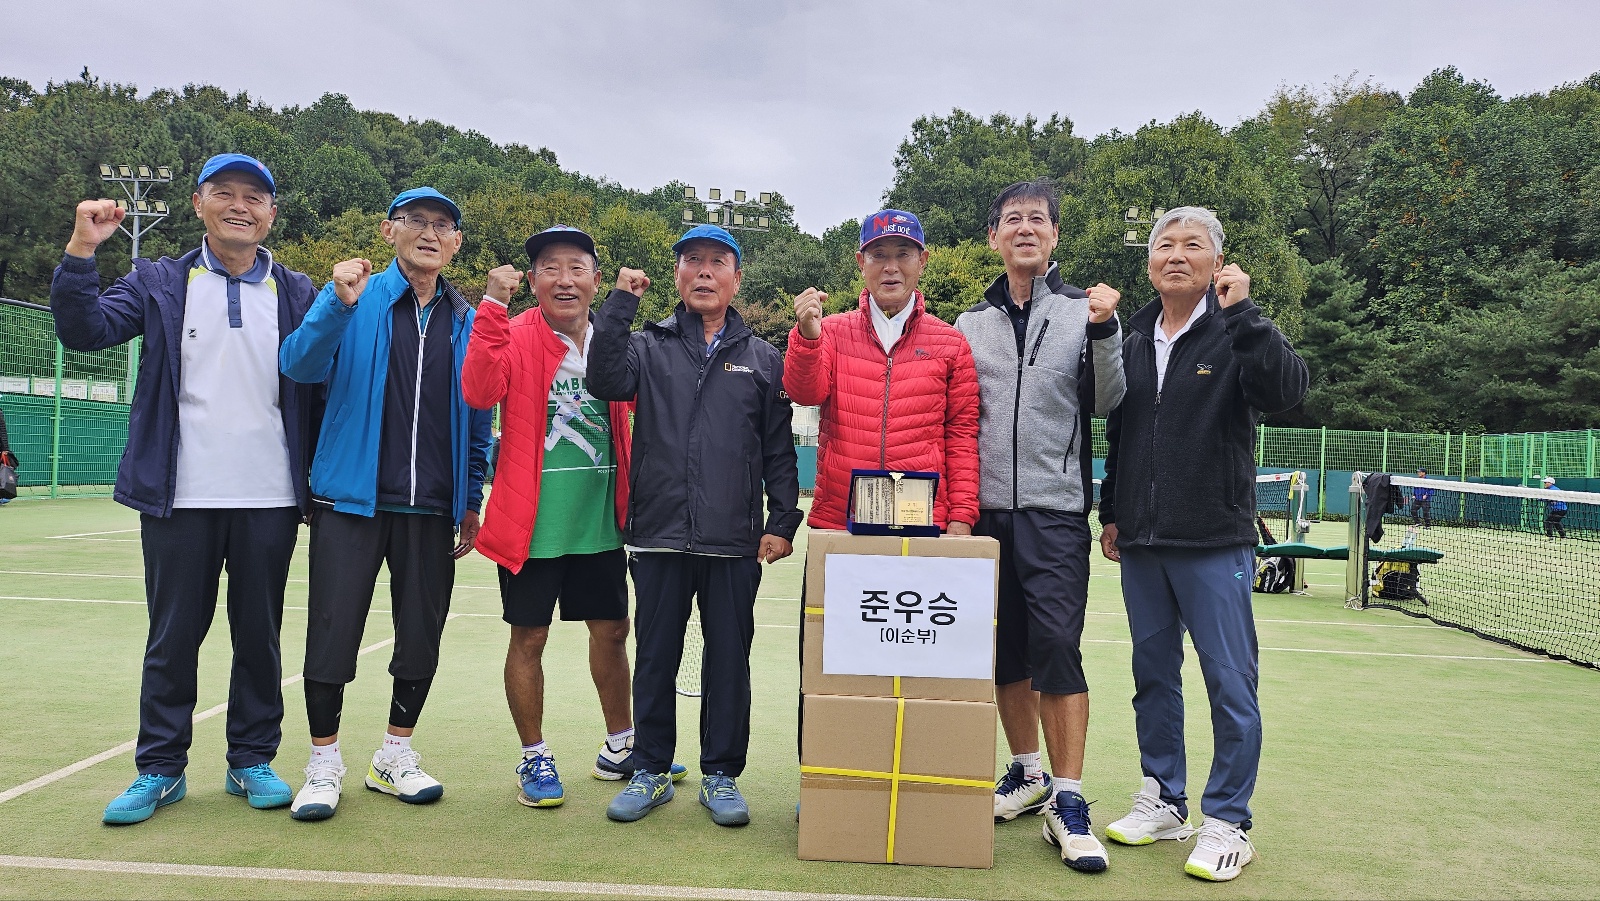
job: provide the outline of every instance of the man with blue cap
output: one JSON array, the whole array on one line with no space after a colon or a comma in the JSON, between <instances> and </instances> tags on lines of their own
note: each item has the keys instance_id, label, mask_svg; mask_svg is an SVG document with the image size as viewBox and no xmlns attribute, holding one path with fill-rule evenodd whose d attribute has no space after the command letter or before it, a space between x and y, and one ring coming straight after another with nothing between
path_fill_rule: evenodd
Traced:
<instances>
[{"instance_id":1,"label":"man with blue cap","mask_svg":"<svg viewBox=\"0 0 1600 901\"><path fill-rule=\"evenodd\" d=\"M631 325L650 279L638 270L623 268L595 323L587 371L588 389L597 399L637 402L625 533L636 594L635 739L632 779L606 810L611 820L636 821L674 797L671 769L676 739L675 681L692 603L698 602L703 637L700 802L719 826L748 824L749 809L735 782L745 769L750 733L750 652L754 631L753 610L763 562L774 563L792 553L792 539L800 523L798 471L791 430L791 405L783 386L782 357L774 347L756 336L731 306L742 280L740 244L725 229L704 224L688 230L674 246L676 287L681 301L670 316L633 334Z\"/></svg>"},{"instance_id":2,"label":"man with blue cap","mask_svg":"<svg viewBox=\"0 0 1600 901\"><path fill-rule=\"evenodd\" d=\"M128 439L116 480L115 499L139 512L149 625L141 688L136 781L105 809L103 820L113 824L138 823L185 796L200 647L214 619L221 570L229 572L226 600L233 654L226 732L228 741L226 791L261 809L286 806L292 793L270 766L280 743L283 711L279 638L286 580L299 524L308 508L306 471L316 390L279 376L277 356L281 341L300 324L315 292L310 279L277 263L261 245L276 219L275 182L265 164L231 152L213 157L202 166L191 203L206 232L199 246L176 259L134 260L134 269L102 293L95 258L97 247L114 235L127 213L109 199L80 202L72 236L52 281L51 302L58 338L72 350L96 351L145 337L136 388L131 401Z\"/></svg>"},{"instance_id":3,"label":"man with blue cap","mask_svg":"<svg viewBox=\"0 0 1600 901\"><path fill-rule=\"evenodd\" d=\"M344 686L355 678L357 657L380 566L388 564L395 643L389 670L394 682L387 731L366 772L365 786L416 805L442 797L443 785L423 771L410 740L437 669L441 638L450 603L456 560L473 549L490 440L490 412L472 409L463 399L461 374L475 311L441 273L461 246L460 212L455 203L430 186L398 194L380 226L383 239L396 250L395 260L379 273L366 258L340 262L298 329L285 341L280 353L282 371L297 382L325 385L327 405L311 469L312 511L305 692L312 747L305 783L290 809L295 820L321 820L336 813L345 772L338 741Z\"/></svg>"}]
</instances>

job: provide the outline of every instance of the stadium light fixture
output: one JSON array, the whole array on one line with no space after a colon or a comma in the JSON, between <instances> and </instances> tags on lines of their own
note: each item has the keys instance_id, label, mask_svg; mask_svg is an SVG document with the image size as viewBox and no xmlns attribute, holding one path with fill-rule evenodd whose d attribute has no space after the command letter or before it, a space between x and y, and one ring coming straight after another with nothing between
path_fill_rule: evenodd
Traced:
<instances>
[{"instance_id":1,"label":"stadium light fixture","mask_svg":"<svg viewBox=\"0 0 1600 901\"><path fill-rule=\"evenodd\" d=\"M158 166L155 171L156 179L165 182L170 182L173 176L171 168L166 166Z\"/></svg>"},{"instance_id":2,"label":"stadium light fixture","mask_svg":"<svg viewBox=\"0 0 1600 901\"><path fill-rule=\"evenodd\" d=\"M1130 207L1125 211L1124 221L1132 223L1136 223L1140 221L1139 212L1139 207Z\"/></svg>"},{"instance_id":3,"label":"stadium light fixture","mask_svg":"<svg viewBox=\"0 0 1600 901\"><path fill-rule=\"evenodd\" d=\"M703 199L696 194L696 189L686 185L684 192L685 209L682 214L682 221L687 225L703 220L697 208L704 208L703 222L720 225L725 228L759 231L770 229L771 217L766 214L776 195L772 192L751 192L741 189L734 189L725 196L721 188L708 188Z\"/></svg>"},{"instance_id":4,"label":"stadium light fixture","mask_svg":"<svg viewBox=\"0 0 1600 901\"><path fill-rule=\"evenodd\" d=\"M685 207L682 212L682 218L684 222L692 222L694 218L692 211Z\"/></svg>"},{"instance_id":5,"label":"stadium light fixture","mask_svg":"<svg viewBox=\"0 0 1600 901\"><path fill-rule=\"evenodd\" d=\"M125 165L116 167L117 174L120 179L132 179L134 175L132 168Z\"/></svg>"},{"instance_id":6,"label":"stadium light fixture","mask_svg":"<svg viewBox=\"0 0 1600 901\"><path fill-rule=\"evenodd\" d=\"M691 202L696 200L696 189L692 186L686 186L684 190L684 199Z\"/></svg>"},{"instance_id":7,"label":"stadium light fixture","mask_svg":"<svg viewBox=\"0 0 1600 901\"><path fill-rule=\"evenodd\" d=\"M773 202L773 194L770 192L761 192L759 196L759 203L763 206L771 206Z\"/></svg>"},{"instance_id":8,"label":"stadium light fixture","mask_svg":"<svg viewBox=\"0 0 1600 901\"><path fill-rule=\"evenodd\" d=\"M743 226L745 219L742 213L734 212L733 217L733 225L738 226Z\"/></svg>"},{"instance_id":9,"label":"stadium light fixture","mask_svg":"<svg viewBox=\"0 0 1600 901\"><path fill-rule=\"evenodd\" d=\"M746 200L746 191L737 189L736 188L734 198L735 202L740 203L744 203Z\"/></svg>"},{"instance_id":10,"label":"stadium light fixture","mask_svg":"<svg viewBox=\"0 0 1600 901\"><path fill-rule=\"evenodd\" d=\"M126 214L124 220L116 227L131 238L131 255L134 260L140 259L141 238L171 212L168 203L147 197L153 185L169 183L172 179L172 168L166 166L97 164L97 169L102 181L120 184L125 198L116 200L116 206ZM141 338L136 337L130 345L126 380L130 397L136 385Z\"/></svg>"},{"instance_id":11,"label":"stadium light fixture","mask_svg":"<svg viewBox=\"0 0 1600 901\"><path fill-rule=\"evenodd\" d=\"M143 180L153 180L154 176L152 169L149 166L141 165L136 167L137 177Z\"/></svg>"},{"instance_id":12,"label":"stadium light fixture","mask_svg":"<svg viewBox=\"0 0 1600 901\"><path fill-rule=\"evenodd\" d=\"M721 190L718 188L710 188L708 191L708 199L714 202L721 200Z\"/></svg>"},{"instance_id":13,"label":"stadium light fixture","mask_svg":"<svg viewBox=\"0 0 1600 901\"><path fill-rule=\"evenodd\" d=\"M102 180L110 180L116 177L115 169L111 166L106 164L100 164L98 168Z\"/></svg>"}]
</instances>

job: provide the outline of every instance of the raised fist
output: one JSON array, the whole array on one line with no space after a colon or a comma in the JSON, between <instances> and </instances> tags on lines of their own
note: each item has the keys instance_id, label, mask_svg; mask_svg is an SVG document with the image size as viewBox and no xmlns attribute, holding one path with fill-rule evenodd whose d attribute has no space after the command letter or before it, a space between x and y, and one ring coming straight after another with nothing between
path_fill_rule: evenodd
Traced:
<instances>
[{"instance_id":1,"label":"raised fist","mask_svg":"<svg viewBox=\"0 0 1600 901\"><path fill-rule=\"evenodd\" d=\"M818 340L822 335L821 324L824 313L823 305L829 296L813 287L810 287L794 298L797 328L802 336L809 340Z\"/></svg>"},{"instance_id":2,"label":"raised fist","mask_svg":"<svg viewBox=\"0 0 1600 901\"><path fill-rule=\"evenodd\" d=\"M365 288L372 271L372 264L368 259L357 258L344 261L335 265L332 276L336 294L341 302L348 306L355 306Z\"/></svg>"},{"instance_id":3,"label":"raised fist","mask_svg":"<svg viewBox=\"0 0 1600 901\"><path fill-rule=\"evenodd\" d=\"M1113 317L1120 298L1120 293L1104 283L1100 283L1087 290L1089 305L1089 322L1094 323L1104 323Z\"/></svg>"},{"instance_id":4,"label":"raised fist","mask_svg":"<svg viewBox=\"0 0 1600 901\"><path fill-rule=\"evenodd\" d=\"M484 297L504 304L508 304L512 294L516 291L525 274L514 266L507 264L491 270L487 275L487 281Z\"/></svg>"},{"instance_id":5,"label":"raised fist","mask_svg":"<svg viewBox=\"0 0 1600 901\"><path fill-rule=\"evenodd\" d=\"M1225 309L1249 297L1251 278L1236 264L1228 264L1217 273L1215 281L1219 305Z\"/></svg>"},{"instance_id":6,"label":"raised fist","mask_svg":"<svg viewBox=\"0 0 1600 901\"><path fill-rule=\"evenodd\" d=\"M76 208L73 232L67 250L69 254L81 257L93 256L98 246L112 236L126 216L126 211L117 207L116 202L108 199L82 201Z\"/></svg>"},{"instance_id":7,"label":"raised fist","mask_svg":"<svg viewBox=\"0 0 1600 901\"><path fill-rule=\"evenodd\" d=\"M650 279L640 270L622 267L619 270L615 288L641 297L651 284Z\"/></svg>"}]
</instances>

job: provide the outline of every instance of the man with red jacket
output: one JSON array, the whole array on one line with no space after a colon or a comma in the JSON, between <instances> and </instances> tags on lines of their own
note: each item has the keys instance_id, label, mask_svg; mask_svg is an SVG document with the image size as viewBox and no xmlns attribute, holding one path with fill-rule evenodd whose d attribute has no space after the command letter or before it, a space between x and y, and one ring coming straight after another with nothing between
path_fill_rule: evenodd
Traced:
<instances>
[{"instance_id":1,"label":"man with red jacket","mask_svg":"<svg viewBox=\"0 0 1600 901\"><path fill-rule=\"evenodd\" d=\"M794 402L821 407L816 488L808 523L814 528L844 529L852 468L939 472L941 479L934 512L937 524L951 534L967 535L978 518L978 388L972 355L966 338L952 326L927 313L923 296L915 289L928 260L919 219L909 213L888 208L864 221L857 259L866 284L857 310L823 317L825 294L811 287L795 298L796 324L789 337L783 385Z\"/></svg>"},{"instance_id":2,"label":"man with red jacket","mask_svg":"<svg viewBox=\"0 0 1600 901\"><path fill-rule=\"evenodd\" d=\"M533 268L527 275L538 305L510 320L507 305L523 274L510 264L491 271L463 368L463 394L469 405L485 410L502 403L502 440L495 485L476 547L498 565L504 617L512 632L504 672L506 697L522 743L519 802L528 807L556 807L564 802L564 790L542 732L544 682L542 655L558 600L563 621L585 621L589 631L589 661L608 733L592 773L597 779L618 780L632 775L633 732L626 642L630 628L622 533L629 499L626 473L631 453L630 402L598 402L588 390L586 376L592 302L602 281L592 238L581 230L559 224L529 238L525 245ZM686 769L674 764L673 775L680 778Z\"/></svg>"}]
</instances>

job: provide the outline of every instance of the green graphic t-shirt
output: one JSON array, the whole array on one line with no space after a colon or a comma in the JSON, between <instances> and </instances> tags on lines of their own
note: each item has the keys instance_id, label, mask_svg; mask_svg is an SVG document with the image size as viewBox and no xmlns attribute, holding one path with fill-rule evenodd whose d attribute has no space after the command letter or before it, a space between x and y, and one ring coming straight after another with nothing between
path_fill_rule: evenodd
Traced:
<instances>
[{"instance_id":1,"label":"green graphic t-shirt","mask_svg":"<svg viewBox=\"0 0 1600 901\"><path fill-rule=\"evenodd\" d=\"M552 558L570 554L591 554L620 548L623 543L615 512L615 489L616 467L611 437L608 405L587 392L584 357L564 334L568 350L552 382L548 403L548 425L537 515L529 553L530 558ZM586 335L584 351L589 349Z\"/></svg>"}]
</instances>

